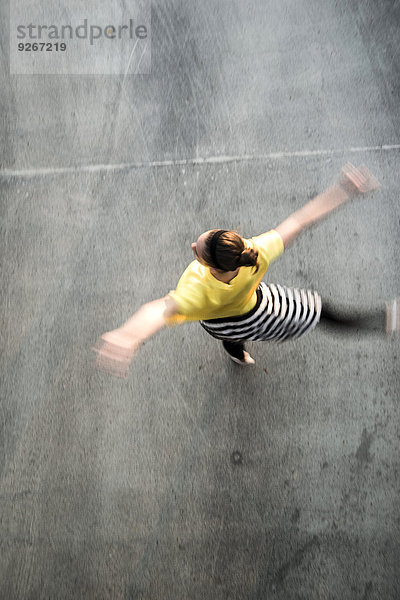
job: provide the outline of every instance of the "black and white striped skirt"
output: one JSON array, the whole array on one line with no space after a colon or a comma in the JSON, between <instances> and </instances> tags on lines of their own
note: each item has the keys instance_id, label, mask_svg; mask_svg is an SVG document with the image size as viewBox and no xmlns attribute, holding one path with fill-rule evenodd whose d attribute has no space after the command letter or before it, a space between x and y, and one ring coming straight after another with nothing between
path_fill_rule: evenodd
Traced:
<instances>
[{"instance_id":1,"label":"black and white striped skirt","mask_svg":"<svg viewBox=\"0 0 400 600\"><path fill-rule=\"evenodd\" d=\"M211 335L218 339L236 341L246 340L261 341L270 340L281 341L298 338L312 330L317 324L320 318L322 305L321 298L317 292L300 289L288 288L278 285L261 282L257 289L257 302L253 309L247 313L237 316L205 320L200 321L201 326Z\"/></svg>"}]
</instances>

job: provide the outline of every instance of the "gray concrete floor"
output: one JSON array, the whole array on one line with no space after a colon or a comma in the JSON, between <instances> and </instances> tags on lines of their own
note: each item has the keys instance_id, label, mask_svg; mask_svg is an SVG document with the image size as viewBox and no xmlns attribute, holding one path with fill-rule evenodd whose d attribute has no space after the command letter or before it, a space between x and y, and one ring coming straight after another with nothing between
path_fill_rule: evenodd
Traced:
<instances>
[{"instance_id":1,"label":"gray concrete floor","mask_svg":"<svg viewBox=\"0 0 400 600\"><path fill-rule=\"evenodd\" d=\"M143 346L126 381L93 370L91 347L101 333L121 325L141 304L173 289L192 256L189 244L210 227L237 228L246 238L272 228L331 182L344 162L366 163L383 183L376 195L356 201L301 237L268 271L266 280L315 290L340 306L374 307L398 294L400 94L399 2L365 0L197 1L152 2L152 75L108 76L10 76L6 38L1 40L1 243L2 283L0 454L0 593L1 599L42 599L223 600L394 599L400 598L399 425L399 339L329 335L318 329L299 341L280 345L248 344L257 366L246 371L234 365L197 323L163 331ZM3 2L0 19L4 30L9 19Z\"/></svg>"}]
</instances>

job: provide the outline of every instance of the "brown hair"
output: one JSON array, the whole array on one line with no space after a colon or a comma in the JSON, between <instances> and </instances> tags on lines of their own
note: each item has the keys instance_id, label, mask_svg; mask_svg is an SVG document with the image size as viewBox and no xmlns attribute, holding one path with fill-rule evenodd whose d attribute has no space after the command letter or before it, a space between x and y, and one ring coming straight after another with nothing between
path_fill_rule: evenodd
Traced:
<instances>
[{"instance_id":1,"label":"brown hair","mask_svg":"<svg viewBox=\"0 0 400 600\"><path fill-rule=\"evenodd\" d=\"M259 268L258 257L258 251L251 248L246 248L242 237L234 230L226 231L220 235L215 245L214 254L217 264L213 261L210 250L210 242L214 234L220 230L216 229L211 231L206 240L203 253L205 261L214 268L225 271L233 271L242 266L255 266L257 272Z\"/></svg>"}]
</instances>

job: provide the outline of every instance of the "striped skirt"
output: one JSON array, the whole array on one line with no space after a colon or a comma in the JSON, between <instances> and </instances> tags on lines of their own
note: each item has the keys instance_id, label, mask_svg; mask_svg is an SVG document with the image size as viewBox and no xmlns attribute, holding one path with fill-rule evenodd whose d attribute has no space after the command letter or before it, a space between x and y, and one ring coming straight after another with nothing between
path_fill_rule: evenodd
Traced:
<instances>
[{"instance_id":1,"label":"striped skirt","mask_svg":"<svg viewBox=\"0 0 400 600\"><path fill-rule=\"evenodd\" d=\"M261 282L256 291L257 295L257 302L253 309L247 313L237 316L205 320L200 321L201 326L212 336L221 340L239 341L244 340L263 341L267 340L282 341L297 338L311 331L319 321L321 313L322 303L319 294L308 290L288 288L278 285Z\"/></svg>"}]
</instances>

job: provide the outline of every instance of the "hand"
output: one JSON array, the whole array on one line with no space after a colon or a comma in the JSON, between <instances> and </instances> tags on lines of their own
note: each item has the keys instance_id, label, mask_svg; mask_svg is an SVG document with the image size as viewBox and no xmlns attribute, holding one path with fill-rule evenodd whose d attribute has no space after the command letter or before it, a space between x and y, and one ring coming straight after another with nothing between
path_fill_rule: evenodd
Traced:
<instances>
[{"instance_id":1,"label":"hand","mask_svg":"<svg viewBox=\"0 0 400 600\"><path fill-rule=\"evenodd\" d=\"M141 342L123 329L119 328L105 333L101 336L98 342L91 348L98 354L93 366L97 369L115 376L122 378L127 378L130 365L138 349Z\"/></svg>"},{"instance_id":2,"label":"hand","mask_svg":"<svg viewBox=\"0 0 400 600\"><path fill-rule=\"evenodd\" d=\"M347 163L342 169L339 184L347 192L352 196L358 194L365 194L377 190L380 186L379 182L371 172L363 165L357 168L350 163Z\"/></svg>"}]
</instances>

